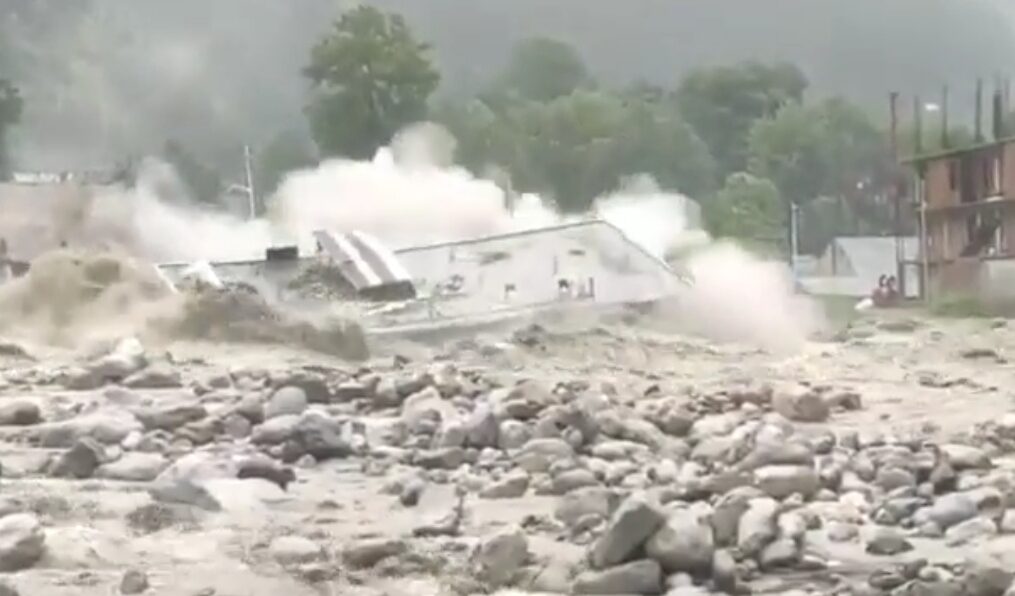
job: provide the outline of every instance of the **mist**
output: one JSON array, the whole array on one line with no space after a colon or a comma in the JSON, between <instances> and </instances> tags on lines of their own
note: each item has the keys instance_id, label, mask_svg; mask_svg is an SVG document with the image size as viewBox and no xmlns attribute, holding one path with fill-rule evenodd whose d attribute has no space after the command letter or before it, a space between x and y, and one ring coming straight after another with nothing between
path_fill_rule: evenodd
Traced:
<instances>
[{"instance_id":1,"label":"mist","mask_svg":"<svg viewBox=\"0 0 1015 596\"><path fill-rule=\"evenodd\" d=\"M112 189L93 196L85 205L67 213L57 211L60 233L78 247L96 246L158 262L259 259L271 244L298 244L304 253L313 249L312 233L319 229L367 232L396 248L503 233L576 221L580 217L559 215L536 194L522 195L509 207L505 191L493 182L476 177L447 161L453 140L432 124L408 128L369 161L329 160L317 167L293 173L282 184L265 219L245 220L228 214L200 209L180 195L173 168L152 159L144 163L136 187ZM695 281L662 308L662 327L694 333L719 341L743 341L774 351L796 351L821 324L821 314L809 300L795 295L789 272L781 264L762 261L734 244L710 241L698 225L697 204L688 197L662 189L646 177L634 177L614 193L596 200L592 214L616 226L633 242L661 260L690 236L699 244L682 265Z\"/></svg>"},{"instance_id":2,"label":"mist","mask_svg":"<svg viewBox=\"0 0 1015 596\"><path fill-rule=\"evenodd\" d=\"M265 145L278 131L305 128L306 82L300 74L313 44L348 3L336 0L219 0L215 2L146 0L10 1L0 2L0 72L20 84L27 99L27 113L13 140L18 168L56 170L105 167L126 157L154 154L171 137L179 140L230 175L240 172L242 144ZM575 45L601 80L616 87L642 80L670 87L691 68L751 59L793 61L804 69L817 95L838 93L884 114L889 90L932 96L946 83L958 89L970 87L974 77L1012 73L1007 58L1015 52L1015 9L1006 0L861 0L847 3L840 0L731 0L721 3L644 0L636 3L577 0L475 0L373 0L373 4L403 13L419 37L432 43L444 78L441 95L468 95L484 87L507 58L513 43L530 36L552 36ZM971 97L952 94L956 117L971 108Z\"/></svg>"}]
</instances>

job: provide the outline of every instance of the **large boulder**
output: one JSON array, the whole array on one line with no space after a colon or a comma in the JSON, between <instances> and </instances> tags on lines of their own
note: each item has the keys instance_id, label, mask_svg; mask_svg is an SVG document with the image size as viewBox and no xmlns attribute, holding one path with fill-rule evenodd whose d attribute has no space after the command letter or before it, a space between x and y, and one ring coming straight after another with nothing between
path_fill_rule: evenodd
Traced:
<instances>
[{"instance_id":1,"label":"large boulder","mask_svg":"<svg viewBox=\"0 0 1015 596\"><path fill-rule=\"evenodd\" d=\"M284 416L278 416L268 420L252 429L251 442L257 445L277 445L283 443L291 438L301 421L301 417L294 415L288 415Z\"/></svg>"},{"instance_id":2,"label":"large boulder","mask_svg":"<svg viewBox=\"0 0 1015 596\"><path fill-rule=\"evenodd\" d=\"M974 560L966 561L962 584L963 596L1007 596L1009 592L1015 592L1015 571L1008 566L1002 564L998 561L985 558L981 558Z\"/></svg>"},{"instance_id":3,"label":"large boulder","mask_svg":"<svg viewBox=\"0 0 1015 596\"><path fill-rule=\"evenodd\" d=\"M813 467L807 466L781 465L773 465L760 468L754 471L755 484L759 489L771 497L781 499L794 494L800 494L806 498L812 496L820 487L820 479Z\"/></svg>"},{"instance_id":4,"label":"large boulder","mask_svg":"<svg viewBox=\"0 0 1015 596\"><path fill-rule=\"evenodd\" d=\"M0 572L15 572L32 567L45 554L45 534L37 518L33 515L25 513L19 513L6 516L0 519Z\"/></svg>"},{"instance_id":5,"label":"large boulder","mask_svg":"<svg viewBox=\"0 0 1015 596\"><path fill-rule=\"evenodd\" d=\"M24 400L11 400L0 403L0 426L25 426L37 424L42 420L41 413L38 405L32 401Z\"/></svg>"},{"instance_id":6,"label":"large boulder","mask_svg":"<svg viewBox=\"0 0 1015 596\"><path fill-rule=\"evenodd\" d=\"M490 399L497 418L502 420L510 418L521 420L530 420L536 418L542 410L552 405L559 403L559 398L542 383L532 380L526 380L507 390L498 390L491 393Z\"/></svg>"},{"instance_id":7,"label":"large boulder","mask_svg":"<svg viewBox=\"0 0 1015 596\"><path fill-rule=\"evenodd\" d=\"M492 482L480 491L480 497L484 499L507 499L518 498L522 496L527 492L530 482L530 477L525 471L520 469L510 472L498 480Z\"/></svg>"},{"instance_id":8,"label":"large boulder","mask_svg":"<svg viewBox=\"0 0 1015 596\"><path fill-rule=\"evenodd\" d=\"M640 560L617 566L601 571L588 571L581 574L575 579L572 585L572 593L578 595L618 595L622 594L653 595L662 593L662 571L660 565L652 560Z\"/></svg>"},{"instance_id":9,"label":"large boulder","mask_svg":"<svg viewBox=\"0 0 1015 596\"><path fill-rule=\"evenodd\" d=\"M712 528L707 517L692 509L679 509L669 514L665 522L646 543L645 550L648 557L657 561L668 574L682 572L700 575L707 574L712 564L715 547Z\"/></svg>"},{"instance_id":10,"label":"large boulder","mask_svg":"<svg viewBox=\"0 0 1015 596\"><path fill-rule=\"evenodd\" d=\"M362 540L348 545L342 549L342 559L345 564L354 569L362 569L371 568L384 559L400 555L406 551L407 547L404 541L379 538Z\"/></svg>"},{"instance_id":11,"label":"large boulder","mask_svg":"<svg viewBox=\"0 0 1015 596\"><path fill-rule=\"evenodd\" d=\"M180 388L184 385L181 373L165 363L160 363L135 372L123 380L123 386L134 389L167 389Z\"/></svg>"},{"instance_id":12,"label":"large boulder","mask_svg":"<svg viewBox=\"0 0 1015 596\"><path fill-rule=\"evenodd\" d=\"M737 547L745 556L752 556L758 554L766 546L774 540L777 534L776 518L779 508L779 503L772 498L757 498L750 501L747 509L740 518L738 526Z\"/></svg>"},{"instance_id":13,"label":"large boulder","mask_svg":"<svg viewBox=\"0 0 1015 596\"><path fill-rule=\"evenodd\" d=\"M432 420L449 420L457 417L458 413L453 405L442 397L440 393L436 388L431 386L411 395L403 402L401 418L407 430L412 434L416 434L427 428Z\"/></svg>"},{"instance_id":14,"label":"large boulder","mask_svg":"<svg viewBox=\"0 0 1015 596\"><path fill-rule=\"evenodd\" d=\"M827 420L830 414L830 408L822 395L811 389L801 389L794 391L779 392L774 395L772 404L775 411L790 420L801 422L823 422Z\"/></svg>"},{"instance_id":15,"label":"large boulder","mask_svg":"<svg viewBox=\"0 0 1015 596\"><path fill-rule=\"evenodd\" d=\"M87 370L96 378L104 380L119 381L124 379L148 365L148 361L143 346L136 338L130 337L122 340L117 343L112 351L89 364Z\"/></svg>"},{"instance_id":16,"label":"large boulder","mask_svg":"<svg viewBox=\"0 0 1015 596\"><path fill-rule=\"evenodd\" d=\"M715 542L721 546L733 546L737 540L740 518L748 508L753 499L765 497L764 493L753 487L738 487L727 492L717 501L713 511L711 520Z\"/></svg>"},{"instance_id":17,"label":"large boulder","mask_svg":"<svg viewBox=\"0 0 1015 596\"><path fill-rule=\"evenodd\" d=\"M169 462L165 457L157 453L129 452L116 461L102 465L97 471L96 475L103 478L125 481L142 482L152 481L168 466Z\"/></svg>"},{"instance_id":18,"label":"large boulder","mask_svg":"<svg viewBox=\"0 0 1015 596\"><path fill-rule=\"evenodd\" d=\"M312 540L299 536L292 535L279 537L273 540L269 546L269 550L273 558L283 566L289 566L312 562L324 558L324 550Z\"/></svg>"},{"instance_id":19,"label":"large boulder","mask_svg":"<svg viewBox=\"0 0 1015 596\"><path fill-rule=\"evenodd\" d=\"M284 386L275 391L264 407L264 416L268 419L288 415L301 415L308 407L308 399L305 391L299 387L291 386Z\"/></svg>"},{"instance_id":20,"label":"large boulder","mask_svg":"<svg viewBox=\"0 0 1015 596\"><path fill-rule=\"evenodd\" d=\"M640 547L652 536L665 521L665 515L656 504L651 502L642 494L634 494L626 499L612 516L606 529L592 548L591 563L598 570L625 562L635 555Z\"/></svg>"},{"instance_id":21,"label":"large boulder","mask_svg":"<svg viewBox=\"0 0 1015 596\"><path fill-rule=\"evenodd\" d=\"M605 519L610 516L615 497L613 492L603 487L587 487L570 492L558 500L554 515L556 519L569 526L575 525L578 521L591 515L599 516Z\"/></svg>"},{"instance_id":22,"label":"large boulder","mask_svg":"<svg viewBox=\"0 0 1015 596\"><path fill-rule=\"evenodd\" d=\"M940 446L941 452L946 455L950 464L955 470L980 469L985 469L991 467L991 461L989 455L983 450L977 447L961 444L946 444Z\"/></svg>"},{"instance_id":23,"label":"large boulder","mask_svg":"<svg viewBox=\"0 0 1015 596\"><path fill-rule=\"evenodd\" d=\"M55 477L83 479L90 478L102 462L104 455L104 447L96 441L88 438L81 438L70 449L62 454L53 464L50 470L50 474Z\"/></svg>"},{"instance_id":24,"label":"large boulder","mask_svg":"<svg viewBox=\"0 0 1015 596\"><path fill-rule=\"evenodd\" d=\"M574 450L569 444L561 439L534 439L527 442L515 457L516 464L530 473L546 473L554 462L574 458Z\"/></svg>"},{"instance_id":25,"label":"large boulder","mask_svg":"<svg viewBox=\"0 0 1015 596\"><path fill-rule=\"evenodd\" d=\"M353 455L355 450L351 442L346 438L341 422L321 412L313 411L308 411L300 419L293 430L291 440L297 445L300 452L311 455L318 461L336 458L344 458Z\"/></svg>"},{"instance_id":26,"label":"large boulder","mask_svg":"<svg viewBox=\"0 0 1015 596\"><path fill-rule=\"evenodd\" d=\"M500 586L512 583L519 571L529 559L528 541L520 528L515 527L503 531L484 540L474 554L473 563L477 577L491 586Z\"/></svg>"},{"instance_id":27,"label":"large boulder","mask_svg":"<svg viewBox=\"0 0 1015 596\"><path fill-rule=\"evenodd\" d=\"M927 521L932 521L942 529L946 529L952 526L977 516L978 510L976 501L971 495L964 493L951 493L937 498L932 506L918 511L915 517L918 524Z\"/></svg>"},{"instance_id":28,"label":"large boulder","mask_svg":"<svg viewBox=\"0 0 1015 596\"><path fill-rule=\"evenodd\" d=\"M465 424L466 439L469 446L479 448L496 447L499 439L499 429L498 422L491 407L484 403L480 403L474 410L468 418Z\"/></svg>"},{"instance_id":29,"label":"large boulder","mask_svg":"<svg viewBox=\"0 0 1015 596\"><path fill-rule=\"evenodd\" d=\"M134 412L135 416L140 420L146 430L160 430L172 431L189 423L204 419L207 415L206 409L201 404L193 403L191 404L178 404L161 408L141 409Z\"/></svg>"},{"instance_id":30,"label":"large boulder","mask_svg":"<svg viewBox=\"0 0 1015 596\"><path fill-rule=\"evenodd\" d=\"M119 445L130 433L142 430L142 425L133 414L119 408L106 408L68 420L38 425L30 429L42 447L51 448L67 448L73 446L78 439L88 437L107 445Z\"/></svg>"}]
</instances>

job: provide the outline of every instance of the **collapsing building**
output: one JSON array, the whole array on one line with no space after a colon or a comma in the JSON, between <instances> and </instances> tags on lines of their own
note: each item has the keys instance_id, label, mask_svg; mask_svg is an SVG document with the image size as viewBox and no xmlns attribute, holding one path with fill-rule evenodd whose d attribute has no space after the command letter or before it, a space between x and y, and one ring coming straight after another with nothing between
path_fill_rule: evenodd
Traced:
<instances>
[{"instance_id":1,"label":"collapsing building","mask_svg":"<svg viewBox=\"0 0 1015 596\"><path fill-rule=\"evenodd\" d=\"M565 305L615 305L652 302L673 295L686 282L665 263L629 239L620 229L599 219L500 235L413 247L390 251L378 240L360 232L337 234L317 231L318 256L300 257L294 250L273 249L265 260L209 264L218 278L252 285L271 299L294 304L337 297L344 302L361 304L365 325L374 328L453 320L505 317ZM318 268L324 263L337 277L332 285L335 293L308 297L300 281L309 268ZM171 282L179 283L190 264L167 264L159 267Z\"/></svg>"}]
</instances>

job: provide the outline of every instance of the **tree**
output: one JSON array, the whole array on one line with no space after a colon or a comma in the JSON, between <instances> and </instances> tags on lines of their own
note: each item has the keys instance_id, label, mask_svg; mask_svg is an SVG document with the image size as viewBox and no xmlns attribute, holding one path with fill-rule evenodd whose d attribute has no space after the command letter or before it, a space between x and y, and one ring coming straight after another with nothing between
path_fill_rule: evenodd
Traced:
<instances>
[{"instance_id":1,"label":"tree","mask_svg":"<svg viewBox=\"0 0 1015 596\"><path fill-rule=\"evenodd\" d=\"M578 89L590 85L591 79L587 67L578 52L568 44L556 40L544 38L534 38L522 42L515 47L508 66L497 87L505 93L533 101L546 102L569 95Z\"/></svg>"},{"instance_id":2,"label":"tree","mask_svg":"<svg viewBox=\"0 0 1015 596\"><path fill-rule=\"evenodd\" d=\"M579 90L549 102L520 101L493 107L480 100L444 106L438 112L438 120L448 128L458 141L458 161L478 175L485 177L492 167L499 166L508 172L516 190L540 193L554 200L560 209L570 212L582 212L589 208L595 199L618 189L622 180L631 175L648 174L662 187L698 196L711 192L715 186L715 165L704 144L668 102L604 91Z\"/></svg>"},{"instance_id":3,"label":"tree","mask_svg":"<svg viewBox=\"0 0 1015 596\"><path fill-rule=\"evenodd\" d=\"M795 104L784 107L775 117L758 121L749 134L750 171L775 182L784 198L803 208L800 241L803 252L819 252L836 235L878 234L890 232L894 226L894 217L888 199L895 170L886 132L879 130L863 111L840 98L833 98L809 107Z\"/></svg>"},{"instance_id":4,"label":"tree","mask_svg":"<svg viewBox=\"0 0 1015 596\"><path fill-rule=\"evenodd\" d=\"M624 123L619 132L616 161L621 174L648 173L663 188L679 191L690 196L703 196L714 191L716 187L717 166L706 145L670 104L655 97L636 97L624 97L626 108Z\"/></svg>"},{"instance_id":5,"label":"tree","mask_svg":"<svg viewBox=\"0 0 1015 596\"><path fill-rule=\"evenodd\" d=\"M0 179L5 179L9 174L9 161L6 144L8 129L19 122L23 109L23 101L17 88L11 83L4 79L0 79Z\"/></svg>"},{"instance_id":6,"label":"tree","mask_svg":"<svg viewBox=\"0 0 1015 596\"><path fill-rule=\"evenodd\" d=\"M764 178L757 177L749 173L739 172L730 175L726 180L724 187L718 191L714 197L704 203L703 211L706 227L714 236L732 238L744 241L780 245L784 245L786 222L786 212L778 189L774 183Z\"/></svg>"},{"instance_id":7,"label":"tree","mask_svg":"<svg viewBox=\"0 0 1015 596\"><path fill-rule=\"evenodd\" d=\"M254 170L255 186L260 197L269 197L274 194L287 174L296 170L312 166L317 162L313 148L304 136L294 131L285 131L275 136L258 154Z\"/></svg>"},{"instance_id":8,"label":"tree","mask_svg":"<svg viewBox=\"0 0 1015 596\"><path fill-rule=\"evenodd\" d=\"M437 87L440 77L429 57L430 46L416 40L403 18L396 14L388 14L369 6L360 6L344 14L335 24L332 32L312 49L310 63L304 73L314 84L314 97L307 111L313 136L323 154L369 159L403 127L427 117L427 100Z\"/></svg>"},{"instance_id":9,"label":"tree","mask_svg":"<svg viewBox=\"0 0 1015 596\"><path fill-rule=\"evenodd\" d=\"M748 138L750 172L773 181L787 200L801 204L820 195L826 186L830 168L827 124L820 109L807 107L797 104L790 104L781 109L775 117L758 121L751 129Z\"/></svg>"},{"instance_id":10,"label":"tree","mask_svg":"<svg viewBox=\"0 0 1015 596\"><path fill-rule=\"evenodd\" d=\"M683 115L705 142L718 163L723 175L745 169L747 164L746 144L748 132L758 119L774 116L784 105L801 102L808 81L799 69L789 64L766 65L754 62L696 70L683 79L676 93L678 104Z\"/></svg>"},{"instance_id":11,"label":"tree","mask_svg":"<svg viewBox=\"0 0 1015 596\"><path fill-rule=\"evenodd\" d=\"M192 198L201 202L211 204L217 201L222 191L222 182L221 177L217 171L204 165L177 141L171 140L166 142L163 156L168 163L172 165Z\"/></svg>"}]
</instances>

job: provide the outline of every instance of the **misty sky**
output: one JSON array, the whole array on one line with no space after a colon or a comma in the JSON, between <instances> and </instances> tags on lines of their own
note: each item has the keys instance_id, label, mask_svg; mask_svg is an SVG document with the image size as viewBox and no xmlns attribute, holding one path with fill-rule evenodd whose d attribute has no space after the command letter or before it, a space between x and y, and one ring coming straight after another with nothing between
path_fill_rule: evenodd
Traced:
<instances>
[{"instance_id":1,"label":"misty sky","mask_svg":"<svg viewBox=\"0 0 1015 596\"><path fill-rule=\"evenodd\" d=\"M29 168L100 167L125 156L157 152L168 138L178 138L200 155L229 169L238 167L243 142L263 144L280 131L302 127L306 85L299 72L311 46L347 2L339 0L99 0L0 0L0 75L17 79L30 103L26 121L15 137L18 165ZM442 95L466 95L483 86L506 61L511 46L522 38L541 35L560 38L580 48L594 72L610 85L621 85L641 79L672 86L691 68L748 59L787 60L800 64L813 83L815 94L842 93L874 110L883 110L889 90L935 95L944 83L952 85L955 110L968 112L976 76L1011 74L1011 57L1015 55L1015 9L1009 0L468 0L373 0L374 4L404 13L421 38L433 43L445 80Z\"/></svg>"}]
</instances>

